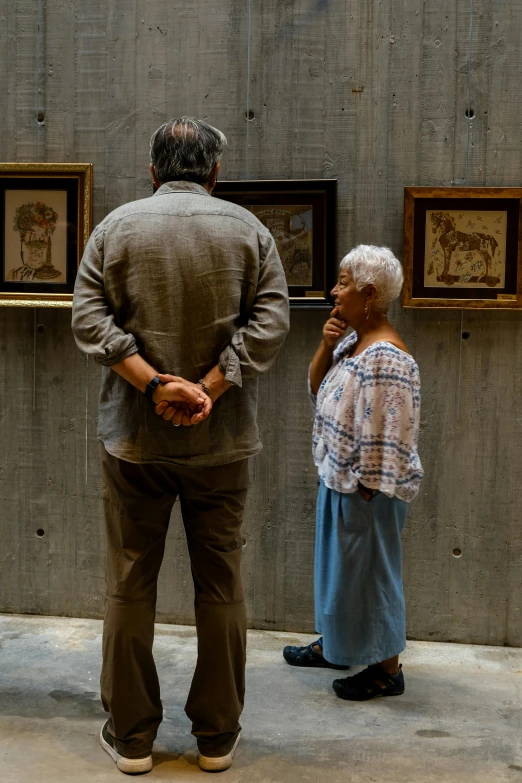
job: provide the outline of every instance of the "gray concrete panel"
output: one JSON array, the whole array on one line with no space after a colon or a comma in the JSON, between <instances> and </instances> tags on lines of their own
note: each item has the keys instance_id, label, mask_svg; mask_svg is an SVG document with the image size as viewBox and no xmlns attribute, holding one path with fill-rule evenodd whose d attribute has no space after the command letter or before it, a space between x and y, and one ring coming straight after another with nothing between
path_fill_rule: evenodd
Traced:
<instances>
[{"instance_id":1,"label":"gray concrete panel","mask_svg":"<svg viewBox=\"0 0 522 783\"><path fill-rule=\"evenodd\" d=\"M218 0L42 2L0 0L0 63L4 77L0 100L0 156L7 161L91 161L94 165L94 220L126 200L147 196L151 190L147 172L149 135L165 117L186 114L204 117L228 134L229 144L223 160L223 178L339 177L339 258L357 242L385 243L401 254L404 184L520 185L522 128L519 92L522 56L519 44L522 4L474 0L474 4L452 0L376 3L335 0ZM520 313L404 311L396 304L392 317L419 363L423 384L421 454L427 474L403 536L409 636L419 639L522 645L522 539L519 522L522 503L522 346ZM0 308L0 599L1 611L99 617L103 610L104 540L96 426L99 368L78 353L71 336L69 312ZM306 370L327 313L293 311L291 333L271 373L262 379L259 414L264 450L251 464L252 483L245 522L244 580L252 627L311 631L313 627L313 554L316 477L310 454L311 413L306 394ZM159 588L159 617L170 622L193 622L191 577L178 509L174 511Z\"/></svg>"}]
</instances>

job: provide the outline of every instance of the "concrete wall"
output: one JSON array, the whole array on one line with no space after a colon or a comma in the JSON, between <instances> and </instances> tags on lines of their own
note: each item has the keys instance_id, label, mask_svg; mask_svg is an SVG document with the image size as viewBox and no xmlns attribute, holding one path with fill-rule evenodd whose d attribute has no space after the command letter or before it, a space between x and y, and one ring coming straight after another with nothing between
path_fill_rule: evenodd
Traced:
<instances>
[{"instance_id":1,"label":"concrete wall","mask_svg":"<svg viewBox=\"0 0 522 783\"><path fill-rule=\"evenodd\" d=\"M339 255L358 242L386 243L401 253L404 184L520 185L522 118L520 97L522 1L483 0L215 0L0 0L0 159L7 161L92 161L95 167L94 218L97 223L113 207L151 192L147 171L149 135L166 118L184 113L210 119L230 138L222 172L225 178L339 177ZM522 361L521 314L460 311L406 312L396 306L393 318L419 362L423 383L421 454L427 472L419 498L413 503L404 541L409 634L414 638L522 645L522 542L520 521L522 494ZM96 422L99 369L77 352L71 336L69 311L0 309L0 609L10 612L99 616L103 608L103 541ZM306 367L320 334L324 313L293 312L291 333L274 369L262 382L260 418L265 450L252 464L252 485L246 518L245 580L251 624L257 628L313 629L312 576L316 477L310 454L311 415L305 391ZM163 620L192 622L191 581L178 513L174 514L161 581L159 612ZM468 89L476 118L467 121Z\"/></svg>"}]
</instances>

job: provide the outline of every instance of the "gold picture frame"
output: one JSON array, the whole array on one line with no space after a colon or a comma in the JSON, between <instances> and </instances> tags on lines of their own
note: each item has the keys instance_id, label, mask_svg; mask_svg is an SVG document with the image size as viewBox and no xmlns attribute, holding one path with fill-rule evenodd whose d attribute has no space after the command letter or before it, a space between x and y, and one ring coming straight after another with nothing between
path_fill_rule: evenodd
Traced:
<instances>
[{"instance_id":1,"label":"gold picture frame","mask_svg":"<svg viewBox=\"0 0 522 783\"><path fill-rule=\"evenodd\" d=\"M404 242L403 257L404 279L402 303L405 308L427 308L522 309L522 188L465 187L406 187L404 193Z\"/></svg>"},{"instance_id":2,"label":"gold picture frame","mask_svg":"<svg viewBox=\"0 0 522 783\"><path fill-rule=\"evenodd\" d=\"M92 228L93 165L89 163L0 163L0 306L31 307L71 307L76 273Z\"/></svg>"}]
</instances>

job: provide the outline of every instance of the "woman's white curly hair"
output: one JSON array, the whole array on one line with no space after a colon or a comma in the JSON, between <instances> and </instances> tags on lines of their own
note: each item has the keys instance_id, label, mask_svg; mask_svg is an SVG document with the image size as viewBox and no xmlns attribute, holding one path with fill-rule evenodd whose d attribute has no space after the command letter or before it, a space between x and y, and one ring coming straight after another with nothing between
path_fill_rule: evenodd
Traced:
<instances>
[{"instance_id":1,"label":"woman's white curly hair","mask_svg":"<svg viewBox=\"0 0 522 783\"><path fill-rule=\"evenodd\" d=\"M401 291L403 283L403 272L401 263L389 248L369 245L358 245L343 258L339 269L349 271L358 292L366 285L373 284L376 289L375 309L380 312L386 313L392 301L398 297Z\"/></svg>"}]
</instances>

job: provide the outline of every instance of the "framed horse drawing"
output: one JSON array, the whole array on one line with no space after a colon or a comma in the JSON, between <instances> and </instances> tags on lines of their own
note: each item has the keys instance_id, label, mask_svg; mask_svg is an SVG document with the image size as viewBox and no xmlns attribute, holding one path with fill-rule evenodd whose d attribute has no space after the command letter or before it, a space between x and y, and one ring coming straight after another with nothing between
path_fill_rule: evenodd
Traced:
<instances>
[{"instance_id":1,"label":"framed horse drawing","mask_svg":"<svg viewBox=\"0 0 522 783\"><path fill-rule=\"evenodd\" d=\"M522 188L434 187L406 187L403 262L404 271L403 306L411 308L432 307L439 308L522 309Z\"/></svg>"}]
</instances>

